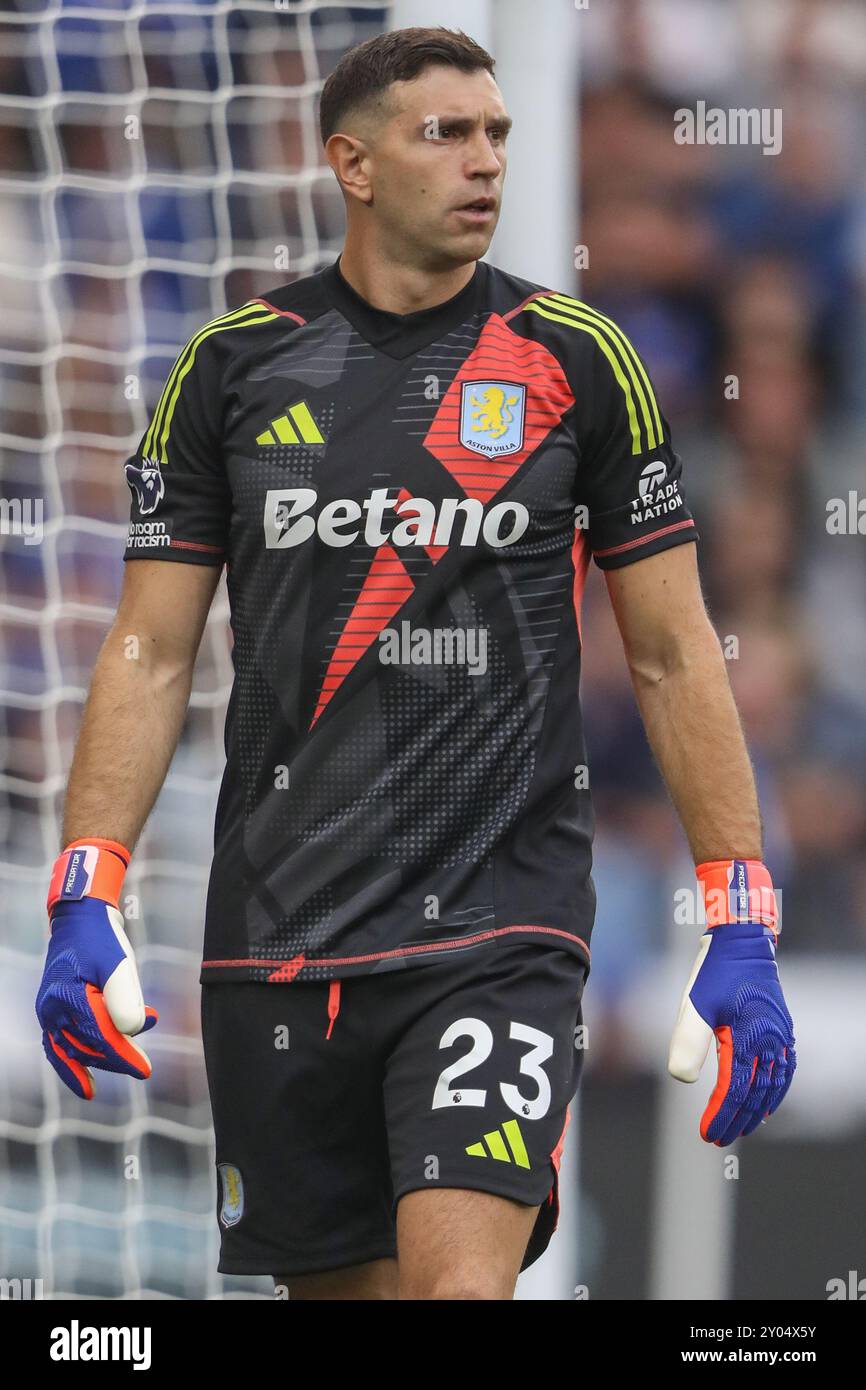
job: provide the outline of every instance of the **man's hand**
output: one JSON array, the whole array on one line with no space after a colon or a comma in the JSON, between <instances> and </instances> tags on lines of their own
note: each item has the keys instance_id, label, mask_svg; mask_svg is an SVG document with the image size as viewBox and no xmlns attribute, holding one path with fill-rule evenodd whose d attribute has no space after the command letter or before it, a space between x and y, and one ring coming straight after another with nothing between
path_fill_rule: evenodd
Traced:
<instances>
[{"instance_id":1,"label":"man's hand","mask_svg":"<svg viewBox=\"0 0 866 1390\"><path fill-rule=\"evenodd\" d=\"M158 1020L155 1010L145 1006L135 963L117 903L129 856L124 847L108 840L75 841L57 859L48 898L51 934L44 972L36 1002L46 1056L65 1084L81 1099L93 1099L95 1088L89 1066L145 1079L152 1071L147 1055L131 1041L132 1035L149 1030Z\"/></svg>"},{"instance_id":2,"label":"man's hand","mask_svg":"<svg viewBox=\"0 0 866 1390\"><path fill-rule=\"evenodd\" d=\"M776 922L774 897L768 871L755 861L714 861L697 869L707 907L708 926L684 994L670 1047L668 1070L677 1079L693 1083L698 1078L715 1034L718 1065L718 1081L701 1119L700 1132L706 1141L723 1147L748 1134L779 1107L790 1086L796 1066L792 1020L784 1000L775 959Z\"/></svg>"}]
</instances>

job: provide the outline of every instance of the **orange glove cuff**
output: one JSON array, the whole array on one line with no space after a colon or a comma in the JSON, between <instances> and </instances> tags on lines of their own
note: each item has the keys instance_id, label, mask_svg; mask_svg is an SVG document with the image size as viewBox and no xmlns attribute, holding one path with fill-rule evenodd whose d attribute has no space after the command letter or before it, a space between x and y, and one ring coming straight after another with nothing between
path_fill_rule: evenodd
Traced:
<instances>
[{"instance_id":1,"label":"orange glove cuff","mask_svg":"<svg viewBox=\"0 0 866 1390\"><path fill-rule=\"evenodd\" d=\"M78 901L87 896L99 899L117 907L124 876L130 860L130 851L119 842L100 838L75 840L58 856L53 867L46 904L49 915L59 901Z\"/></svg>"},{"instance_id":2,"label":"orange glove cuff","mask_svg":"<svg viewBox=\"0 0 866 1390\"><path fill-rule=\"evenodd\" d=\"M740 922L760 922L778 935L780 929L775 894L771 877L763 861L731 859L708 861L696 866L696 874L704 900L707 928Z\"/></svg>"}]
</instances>

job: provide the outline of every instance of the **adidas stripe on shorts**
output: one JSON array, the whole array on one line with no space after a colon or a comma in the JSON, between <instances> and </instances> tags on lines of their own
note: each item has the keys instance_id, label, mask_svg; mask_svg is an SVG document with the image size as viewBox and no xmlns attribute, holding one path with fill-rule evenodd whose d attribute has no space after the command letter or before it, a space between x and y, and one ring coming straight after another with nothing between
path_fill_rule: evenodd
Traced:
<instances>
[{"instance_id":1,"label":"adidas stripe on shorts","mask_svg":"<svg viewBox=\"0 0 866 1390\"><path fill-rule=\"evenodd\" d=\"M298 1276L396 1256L396 1204L409 1191L437 1187L475 1189L541 1207L521 1268L542 1255L556 1226L559 1210L558 1169L571 1100L577 1087L583 1058L581 999L588 970L570 951L538 944L495 941L407 970L373 973L336 982L295 980L289 983L228 982L203 985L201 1022L216 1136L217 1212L221 1235L220 1272Z\"/></svg>"}]
</instances>

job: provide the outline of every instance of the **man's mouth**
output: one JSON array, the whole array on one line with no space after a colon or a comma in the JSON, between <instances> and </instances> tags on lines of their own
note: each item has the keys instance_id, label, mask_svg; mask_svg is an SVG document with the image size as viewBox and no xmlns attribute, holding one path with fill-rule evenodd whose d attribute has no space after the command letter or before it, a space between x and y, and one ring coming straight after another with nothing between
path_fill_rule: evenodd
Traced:
<instances>
[{"instance_id":1,"label":"man's mouth","mask_svg":"<svg viewBox=\"0 0 866 1390\"><path fill-rule=\"evenodd\" d=\"M493 216L496 206L496 200L491 195L477 198L455 209L459 214L472 220L482 222L488 220Z\"/></svg>"}]
</instances>

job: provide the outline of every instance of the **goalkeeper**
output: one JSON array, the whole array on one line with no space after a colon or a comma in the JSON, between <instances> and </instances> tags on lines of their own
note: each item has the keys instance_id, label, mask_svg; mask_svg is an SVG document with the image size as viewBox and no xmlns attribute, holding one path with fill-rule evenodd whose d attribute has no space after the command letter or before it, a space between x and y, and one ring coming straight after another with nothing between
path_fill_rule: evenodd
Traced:
<instances>
[{"instance_id":1,"label":"goalkeeper","mask_svg":"<svg viewBox=\"0 0 866 1390\"><path fill-rule=\"evenodd\" d=\"M669 1071L694 1082L715 1038L718 1075L700 1125L703 1140L724 1146L753 1131L782 1101L795 1070L794 1038L775 963L778 922L752 773L718 640L703 605L681 466L643 361L618 326L592 306L484 262L502 200L510 122L489 55L462 33L408 28L374 38L343 57L322 90L320 133L348 210L345 245L338 261L205 323L181 352L125 476L133 496L123 593L94 674L67 790L61 851L49 887L50 945L37 1005L48 1061L77 1096L89 1100L99 1068L146 1079L151 1065L136 1038L151 1026L119 908L123 876L173 756L187 707L197 649L223 564L227 566L235 661L201 965L204 1050L214 1116L222 1272L273 1275L296 1298L512 1298L517 1275L547 1247L559 1212L558 1168L583 1053L575 1049L594 913L591 794L573 771L587 759L579 703L581 591L590 559L603 571L648 737L688 838L706 905L706 925L672 1036ZM290 1048L274 1048L275 1029L289 1027Z\"/></svg>"}]
</instances>

